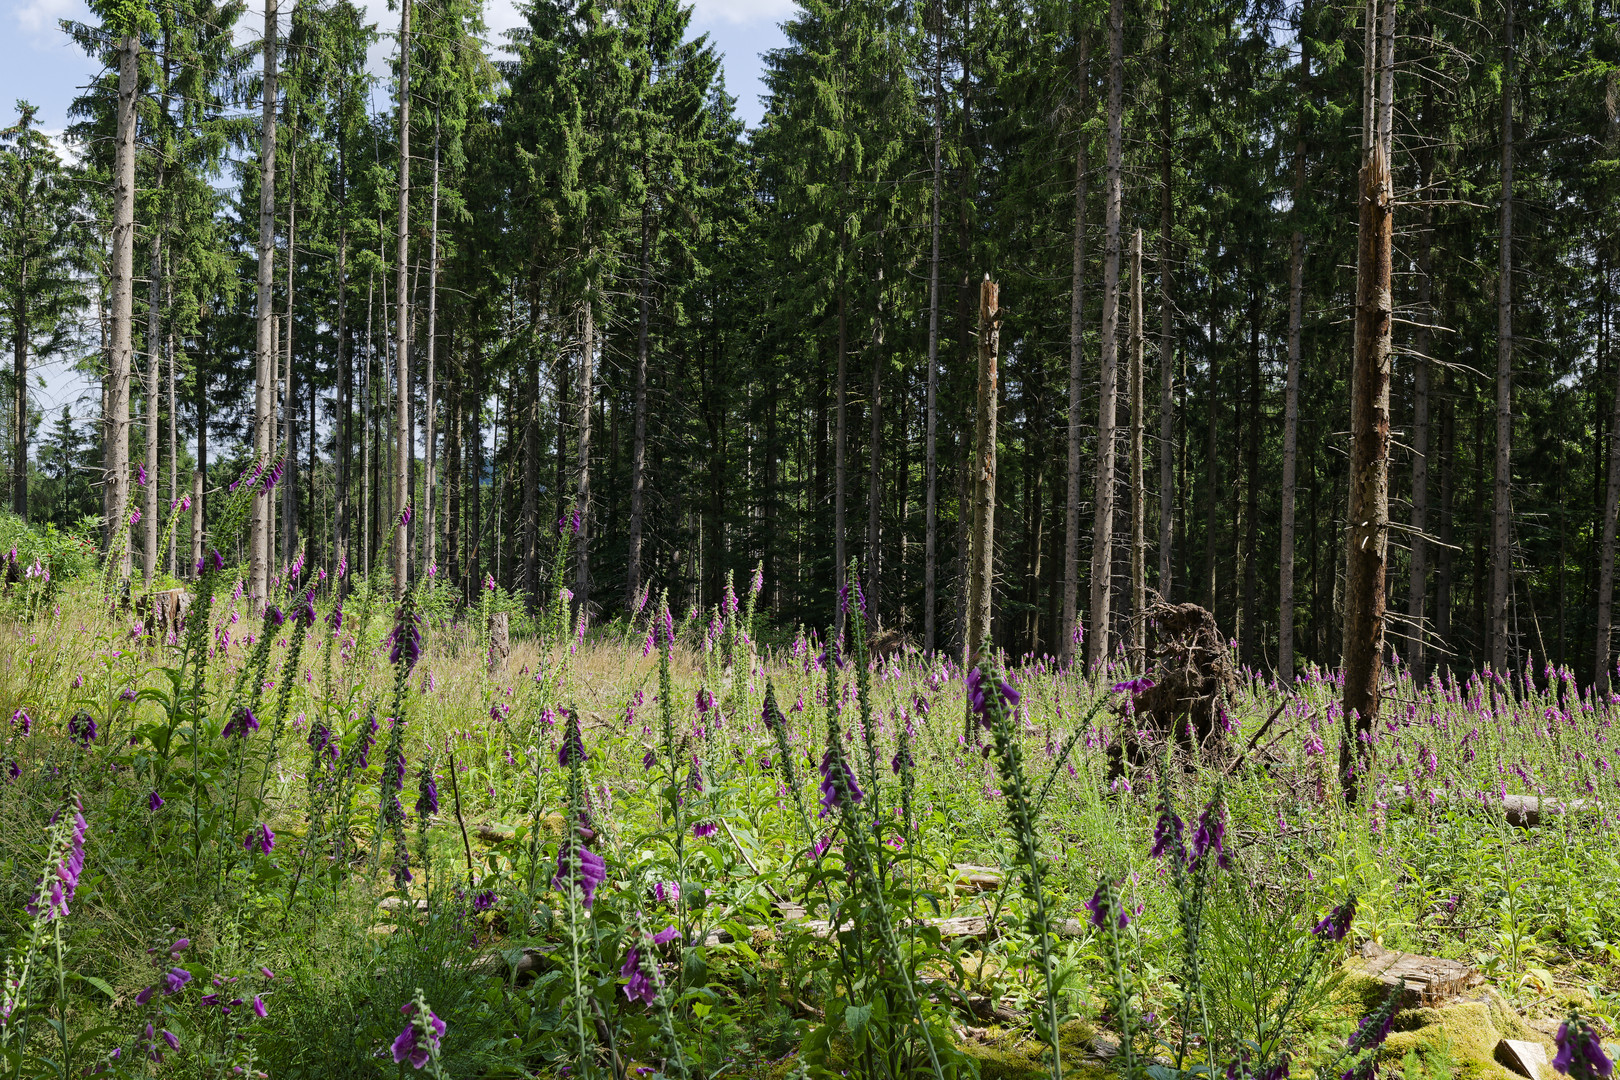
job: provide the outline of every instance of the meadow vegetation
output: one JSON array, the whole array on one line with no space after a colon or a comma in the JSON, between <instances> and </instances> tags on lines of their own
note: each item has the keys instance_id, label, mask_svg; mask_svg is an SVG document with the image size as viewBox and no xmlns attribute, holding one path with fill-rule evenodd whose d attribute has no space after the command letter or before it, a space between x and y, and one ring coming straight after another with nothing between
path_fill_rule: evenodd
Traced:
<instances>
[{"instance_id":1,"label":"meadow vegetation","mask_svg":"<svg viewBox=\"0 0 1620 1080\"><path fill-rule=\"evenodd\" d=\"M1490 1033L1540 1040L1572 1076L1604 1076L1602 1042L1620 1017L1620 859L1615 709L1554 669L1526 679L1394 676L1355 806L1340 800L1338 683L1320 670L1287 687L1250 673L1218 708L1223 728L1201 747L1142 723L1131 705L1153 677L1121 659L1087 672L1032 655L965 673L949 657L872 653L858 586L845 596L846 634L767 625L755 609L758 574L711 611L676 612L649 594L628 620L588 626L562 586L566 524L548 608L529 614L492 582L468 609L429 571L396 602L389 584L285 566L266 612L250 610L239 569L207 555L181 626L163 626L140 597L117 599L74 545L23 532L7 563L0 657L0 935L7 960L0 1014L0 1074L7 1076L703 1076L1232 1076L1503 1076ZM1414 1007L1346 962L1367 942L1474 964L1488 983L1450 1013ZM503 670L489 670L488 617L514 615L514 648ZM1535 828L1510 821L1505 796L1543 799Z\"/></svg>"}]
</instances>

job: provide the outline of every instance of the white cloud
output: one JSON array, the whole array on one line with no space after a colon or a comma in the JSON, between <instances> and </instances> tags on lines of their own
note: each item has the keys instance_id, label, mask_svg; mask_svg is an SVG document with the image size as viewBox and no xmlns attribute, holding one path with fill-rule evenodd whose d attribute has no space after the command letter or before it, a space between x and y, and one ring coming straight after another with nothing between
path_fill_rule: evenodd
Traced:
<instances>
[{"instance_id":1,"label":"white cloud","mask_svg":"<svg viewBox=\"0 0 1620 1080\"><path fill-rule=\"evenodd\" d=\"M15 25L30 45L36 48L48 46L59 46L63 41L58 25L59 20L64 18L85 19L89 14L83 0L19 0L10 5Z\"/></svg>"},{"instance_id":2,"label":"white cloud","mask_svg":"<svg viewBox=\"0 0 1620 1080\"><path fill-rule=\"evenodd\" d=\"M736 25L744 25L765 23L775 24L789 17L796 6L793 0L693 0L694 21L698 23L728 23Z\"/></svg>"}]
</instances>

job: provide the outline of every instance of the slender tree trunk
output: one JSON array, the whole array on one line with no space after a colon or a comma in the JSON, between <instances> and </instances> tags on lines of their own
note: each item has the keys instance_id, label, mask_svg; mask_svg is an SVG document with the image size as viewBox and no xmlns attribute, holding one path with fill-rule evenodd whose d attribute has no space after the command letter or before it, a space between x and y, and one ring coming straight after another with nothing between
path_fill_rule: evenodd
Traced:
<instances>
[{"instance_id":1,"label":"slender tree trunk","mask_svg":"<svg viewBox=\"0 0 1620 1080\"><path fill-rule=\"evenodd\" d=\"M1210 288L1211 307L1208 333L1209 401L1207 414L1206 461L1206 508L1204 586L1206 606L1213 616L1216 612L1217 590L1217 552L1218 548L1220 457L1218 442L1218 423L1220 411L1219 380L1219 350L1217 343L1216 299L1218 286L1212 281Z\"/></svg>"},{"instance_id":2,"label":"slender tree trunk","mask_svg":"<svg viewBox=\"0 0 1620 1080\"><path fill-rule=\"evenodd\" d=\"M1360 776L1368 768L1370 734L1380 706L1388 523L1388 472L1390 377L1391 373L1393 192L1389 165L1393 92L1394 0L1384 0L1382 27L1373 46L1378 0L1369 0L1366 61L1376 89L1368 96L1364 122L1354 366L1352 376L1352 426L1343 655L1343 711L1345 730L1339 758L1344 800L1353 804L1359 794Z\"/></svg>"},{"instance_id":3,"label":"slender tree trunk","mask_svg":"<svg viewBox=\"0 0 1620 1080\"><path fill-rule=\"evenodd\" d=\"M373 496L373 458L375 443L372 422L375 400L373 365L375 347L373 333L373 321L375 285L375 272L369 272L365 341L365 362L360 393L361 403L361 501L359 527L360 560L362 573L369 579L371 571Z\"/></svg>"},{"instance_id":4,"label":"slender tree trunk","mask_svg":"<svg viewBox=\"0 0 1620 1080\"><path fill-rule=\"evenodd\" d=\"M1091 629L1087 654L1090 665L1097 668L1106 661L1109 651L1115 503L1114 486L1116 467L1116 411L1120 292L1120 234L1122 210L1123 24L1122 0L1110 0L1110 62L1107 136L1104 267L1098 438L1093 552L1091 571Z\"/></svg>"},{"instance_id":5,"label":"slender tree trunk","mask_svg":"<svg viewBox=\"0 0 1620 1080\"><path fill-rule=\"evenodd\" d=\"M1133 235L1131 245L1131 297L1129 370L1131 421L1130 465L1132 492L1131 521L1131 580L1132 598L1130 645L1133 670L1145 671L1146 651L1146 495L1144 470L1145 416L1144 381L1144 318L1142 284L1142 260L1143 232L1138 228Z\"/></svg>"},{"instance_id":6,"label":"slender tree trunk","mask_svg":"<svg viewBox=\"0 0 1620 1080\"><path fill-rule=\"evenodd\" d=\"M114 172L112 250L110 262L112 326L105 412L108 438L104 459L109 511L107 528L109 543L118 537L129 512L129 404L131 371L133 364L133 287L136 108L139 89L138 77L139 36L134 34L118 40L119 67ZM108 558L117 560L121 577L130 575L130 554L127 533L116 551L109 549Z\"/></svg>"},{"instance_id":7,"label":"slender tree trunk","mask_svg":"<svg viewBox=\"0 0 1620 1080\"><path fill-rule=\"evenodd\" d=\"M1160 296L1160 325L1159 342L1160 384L1158 450L1159 479L1158 564L1157 590L1166 603L1172 600L1175 513L1174 450L1175 399L1174 368L1175 351L1172 266L1174 235L1172 93L1170 76L1172 7L1169 0L1161 0L1161 52L1159 76L1159 95L1161 151L1159 276Z\"/></svg>"},{"instance_id":8,"label":"slender tree trunk","mask_svg":"<svg viewBox=\"0 0 1620 1080\"><path fill-rule=\"evenodd\" d=\"M436 379L437 301L439 266L440 123L440 113L436 106L434 114L434 133L432 178L426 364L425 439L423 528L424 532L424 561L429 567L436 564L436 530L438 525L436 511L435 486L437 384Z\"/></svg>"},{"instance_id":9,"label":"slender tree trunk","mask_svg":"<svg viewBox=\"0 0 1620 1080\"><path fill-rule=\"evenodd\" d=\"M867 615L874 624L881 625L881 577L883 561L881 547L882 453L882 431L883 299L883 272L880 264L878 272L878 294L870 343L872 380L869 407L870 417L868 515L865 562Z\"/></svg>"},{"instance_id":10,"label":"slender tree trunk","mask_svg":"<svg viewBox=\"0 0 1620 1080\"><path fill-rule=\"evenodd\" d=\"M847 441L847 303L845 284L841 278L838 293L835 422L836 427L835 444L834 538L835 560L834 573L835 595L841 598L846 584L847 565L846 520ZM843 604L837 603L834 615L835 633L841 635L844 627Z\"/></svg>"},{"instance_id":11,"label":"slender tree trunk","mask_svg":"<svg viewBox=\"0 0 1620 1080\"><path fill-rule=\"evenodd\" d=\"M591 533L591 513L590 464L596 337L593 300L586 299L583 309L583 344L581 356L575 509L580 518L579 532L574 541L575 564L574 607L576 611L588 611L590 584L589 544Z\"/></svg>"},{"instance_id":12,"label":"slender tree trunk","mask_svg":"<svg viewBox=\"0 0 1620 1080\"><path fill-rule=\"evenodd\" d=\"M483 370L482 342L478 342L472 350L471 455L471 472L468 496L469 512L469 532L465 562L468 568L467 577L469 599L482 585L481 551L483 535L481 509L484 466L482 428L482 410L486 395Z\"/></svg>"},{"instance_id":13,"label":"slender tree trunk","mask_svg":"<svg viewBox=\"0 0 1620 1080\"><path fill-rule=\"evenodd\" d=\"M193 477L193 503L191 513L191 564L195 569L204 556L203 542L204 536L206 482L208 461L208 425L209 419L208 382L203 351L197 360L194 382L196 425L196 459Z\"/></svg>"},{"instance_id":14,"label":"slender tree trunk","mask_svg":"<svg viewBox=\"0 0 1620 1080\"><path fill-rule=\"evenodd\" d=\"M408 277L410 133L410 32L411 0L401 0L400 33L398 204L397 230L395 379L396 397L394 484L394 509L401 514L410 506L412 439L410 388L410 285ZM409 578L409 541L406 528L402 525L395 530L392 555L395 597L403 598Z\"/></svg>"},{"instance_id":15,"label":"slender tree trunk","mask_svg":"<svg viewBox=\"0 0 1620 1080\"><path fill-rule=\"evenodd\" d=\"M283 391L281 417L281 428L286 445L287 465L281 485L281 565L290 566L297 556L299 527L297 489L298 465L298 410L294 362L296 244L297 240L296 209L298 130L299 112L295 109L292 113L288 141L289 162L288 189L286 300Z\"/></svg>"},{"instance_id":16,"label":"slender tree trunk","mask_svg":"<svg viewBox=\"0 0 1620 1080\"><path fill-rule=\"evenodd\" d=\"M168 428L168 459L169 503L172 509L179 501L178 435L177 426L178 402L174 328L171 320L166 336L166 359L168 382L169 423ZM169 532L166 556L166 572L172 577L176 576L177 569L176 532ZM171 311L173 306L173 288L171 279L168 284L166 301Z\"/></svg>"},{"instance_id":17,"label":"slender tree trunk","mask_svg":"<svg viewBox=\"0 0 1620 1080\"><path fill-rule=\"evenodd\" d=\"M973 479L972 532L970 537L968 619L964 656L964 668L975 667L993 640L991 629L994 571L994 526L996 475L996 435L998 392L998 359L1000 322L997 284L986 277L981 286L979 312L979 347Z\"/></svg>"},{"instance_id":18,"label":"slender tree trunk","mask_svg":"<svg viewBox=\"0 0 1620 1080\"><path fill-rule=\"evenodd\" d=\"M653 197L649 191L643 202L641 217L638 296L638 316L636 364L634 395L634 431L632 447L627 569L626 609L632 613L642 587L642 552L644 521L644 495L646 467L647 397L650 319L652 206Z\"/></svg>"},{"instance_id":19,"label":"slender tree trunk","mask_svg":"<svg viewBox=\"0 0 1620 1080\"><path fill-rule=\"evenodd\" d=\"M929 321L927 355L925 442L925 538L923 612L923 652L931 657L936 650L937 602L938 494L937 439L938 348L939 342L942 137L944 109L943 76L944 52L944 15L942 3L936 3L934 9L935 25L933 155L930 229L931 239L929 290Z\"/></svg>"},{"instance_id":20,"label":"slender tree trunk","mask_svg":"<svg viewBox=\"0 0 1620 1080\"><path fill-rule=\"evenodd\" d=\"M141 493L144 583L147 589L152 590L158 570L158 448L159 442L161 342L162 226L155 221L149 248L146 368L144 382L144 464L145 480ZM162 188L164 171L160 160L156 175L157 185Z\"/></svg>"},{"instance_id":21,"label":"slender tree trunk","mask_svg":"<svg viewBox=\"0 0 1620 1080\"><path fill-rule=\"evenodd\" d=\"M274 351L275 321L272 296L274 267L275 203L276 83L278 55L278 0L266 0L263 39L263 77L260 193L256 301L255 456L267 472L274 447L271 437L274 384L277 358ZM249 559L249 593L251 610L261 609L268 593L270 545L269 521L270 497L261 484L252 498Z\"/></svg>"},{"instance_id":22,"label":"slender tree trunk","mask_svg":"<svg viewBox=\"0 0 1620 1080\"><path fill-rule=\"evenodd\" d=\"M1616 364L1617 383L1611 406L1613 410L1607 435L1608 474L1605 494L1599 574L1596 647L1594 681L1597 692L1607 699L1611 683L1612 633L1612 611L1617 521L1620 516L1620 364ZM1604 343L1606 347L1609 269L1607 259L1600 255L1598 265L1600 284L1600 304L1605 334Z\"/></svg>"},{"instance_id":23,"label":"slender tree trunk","mask_svg":"<svg viewBox=\"0 0 1620 1080\"><path fill-rule=\"evenodd\" d=\"M1506 0L1503 51L1504 74L1501 95L1501 192L1498 295L1497 300L1498 326L1496 384L1496 439L1491 537L1490 604L1489 630L1491 666L1497 673L1505 673L1509 667L1508 608L1511 572L1511 520L1513 363L1512 297L1513 163L1513 94L1515 81L1514 10L1513 0Z\"/></svg>"},{"instance_id":24,"label":"slender tree trunk","mask_svg":"<svg viewBox=\"0 0 1620 1080\"><path fill-rule=\"evenodd\" d=\"M1087 198L1087 143L1083 125L1088 113L1090 35L1082 29L1080 41L1078 120L1076 126L1074 221L1071 274L1067 429L1067 457L1064 556L1060 624L1058 630L1060 655L1064 663L1071 666L1076 658L1077 638L1081 487L1082 481L1081 450L1082 373L1084 316L1085 213Z\"/></svg>"},{"instance_id":25,"label":"slender tree trunk","mask_svg":"<svg viewBox=\"0 0 1620 1080\"><path fill-rule=\"evenodd\" d=\"M1412 451L1413 455L1410 527L1410 575L1408 593L1406 654L1408 667L1415 682L1423 680L1425 663L1425 640L1429 630L1426 609L1428 582L1428 555L1426 533L1428 527L1430 420L1430 377L1431 325L1435 318L1432 301L1432 243L1434 219L1433 207L1425 207L1419 235L1416 262L1416 328L1413 336L1414 372ZM1433 152L1426 144L1419 153L1420 187L1427 201L1433 177ZM1432 130L1432 91L1425 92L1424 130Z\"/></svg>"},{"instance_id":26,"label":"slender tree trunk","mask_svg":"<svg viewBox=\"0 0 1620 1080\"><path fill-rule=\"evenodd\" d=\"M1436 640L1448 647L1451 634L1452 582L1454 556L1452 551L1453 533L1455 430L1455 409L1451 394L1445 394L1441 399L1439 541L1436 568L1434 630Z\"/></svg>"},{"instance_id":27,"label":"slender tree trunk","mask_svg":"<svg viewBox=\"0 0 1620 1080\"><path fill-rule=\"evenodd\" d=\"M1243 606L1239 631L1240 655L1247 666L1257 667L1261 641L1258 616L1258 549L1260 406L1260 372L1261 294L1258 265L1251 268L1249 308L1250 331L1248 355L1249 378L1246 426L1245 469L1246 477L1243 554Z\"/></svg>"},{"instance_id":28,"label":"slender tree trunk","mask_svg":"<svg viewBox=\"0 0 1620 1080\"><path fill-rule=\"evenodd\" d=\"M1295 516L1303 310L1303 275L1305 244L1302 226L1307 188L1306 163L1307 145L1303 102L1309 90L1311 76L1308 40L1309 3L1301 8L1298 33L1300 52L1296 87L1302 104L1295 117L1296 135L1293 166L1294 176L1292 207L1293 226L1290 239L1289 298L1280 517L1279 602L1279 676L1286 685L1292 685L1295 672L1294 647L1295 581Z\"/></svg>"}]
</instances>

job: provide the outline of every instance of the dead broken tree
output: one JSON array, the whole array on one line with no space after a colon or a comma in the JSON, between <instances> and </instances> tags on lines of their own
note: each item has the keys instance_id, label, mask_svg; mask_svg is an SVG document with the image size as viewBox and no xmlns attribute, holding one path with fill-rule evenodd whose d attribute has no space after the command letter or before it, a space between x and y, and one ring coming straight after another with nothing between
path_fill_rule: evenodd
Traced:
<instances>
[{"instance_id":1,"label":"dead broken tree","mask_svg":"<svg viewBox=\"0 0 1620 1080\"><path fill-rule=\"evenodd\" d=\"M1145 614L1152 638L1147 675L1118 714L1131 716L1121 739L1110 751L1111 772L1118 771L1124 759L1140 764L1143 756L1135 732L1149 729L1158 737L1173 737L1186 754L1224 752L1226 744L1226 705L1238 690L1237 665L1210 612L1197 604L1171 604L1160 602L1150 606Z\"/></svg>"}]
</instances>

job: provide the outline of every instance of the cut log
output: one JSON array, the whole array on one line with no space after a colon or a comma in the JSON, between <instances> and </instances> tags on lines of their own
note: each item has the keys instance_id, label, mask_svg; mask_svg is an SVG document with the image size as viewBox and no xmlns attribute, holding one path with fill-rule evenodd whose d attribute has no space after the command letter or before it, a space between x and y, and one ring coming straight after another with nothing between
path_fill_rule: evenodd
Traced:
<instances>
[{"instance_id":1,"label":"cut log","mask_svg":"<svg viewBox=\"0 0 1620 1080\"><path fill-rule=\"evenodd\" d=\"M995 867L969 864L953 864L952 869L954 887L960 890L979 893L996 891L1001 887L1006 877L999 867Z\"/></svg>"},{"instance_id":2,"label":"cut log","mask_svg":"<svg viewBox=\"0 0 1620 1080\"><path fill-rule=\"evenodd\" d=\"M1593 811L1595 807L1586 800L1566 800L1528 795L1510 794L1503 796L1491 796L1489 803L1483 805L1499 805L1508 824L1523 828L1537 827L1563 815ZM1431 790L1425 794L1431 805L1441 805L1454 800L1458 806L1472 805L1478 807L1483 806L1478 796L1453 795L1441 790ZM1416 800L1408 799L1406 805L1410 809Z\"/></svg>"},{"instance_id":3,"label":"cut log","mask_svg":"<svg viewBox=\"0 0 1620 1080\"><path fill-rule=\"evenodd\" d=\"M1456 961L1389 950L1370 940L1361 947L1361 963L1368 976L1389 987L1404 989L1411 1005L1425 1007L1436 1006L1483 982L1485 977L1478 970Z\"/></svg>"}]
</instances>

